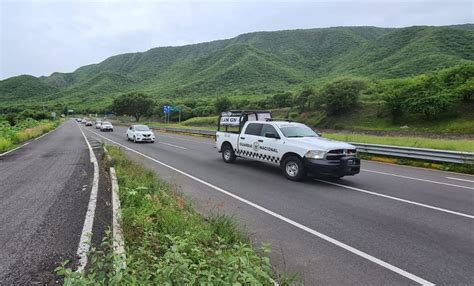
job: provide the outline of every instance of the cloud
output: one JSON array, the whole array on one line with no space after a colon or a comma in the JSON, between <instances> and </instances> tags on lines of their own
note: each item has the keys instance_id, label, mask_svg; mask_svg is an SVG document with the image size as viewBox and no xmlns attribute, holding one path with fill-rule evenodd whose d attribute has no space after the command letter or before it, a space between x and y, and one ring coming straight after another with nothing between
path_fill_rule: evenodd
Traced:
<instances>
[{"instance_id":1,"label":"cloud","mask_svg":"<svg viewBox=\"0 0 474 286\"><path fill-rule=\"evenodd\" d=\"M56 71L69 72L83 65L99 62L110 56L122 53L144 51L157 46L176 46L233 37L239 34L256 31L355 25L366 25L388 27L398 27L414 25L443 25L473 22L472 1L432 1L428 0L408 1L349 1L345 0L321 1L279 1L271 0L253 1L241 0L237 2L229 0L188 1L118 0L90 1L58 0L0 1L0 48L0 79L20 74L47 75Z\"/></svg>"}]
</instances>

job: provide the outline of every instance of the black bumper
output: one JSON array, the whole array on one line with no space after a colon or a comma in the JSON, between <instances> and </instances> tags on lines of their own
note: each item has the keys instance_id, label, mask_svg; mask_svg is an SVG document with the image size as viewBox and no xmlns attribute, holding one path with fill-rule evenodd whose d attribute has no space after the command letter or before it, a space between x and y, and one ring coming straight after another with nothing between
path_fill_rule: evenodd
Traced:
<instances>
[{"instance_id":1,"label":"black bumper","mask_svg":"<svg viewBox=\"0 0 474 286\"><path fill-rule=\"evenodd\" d=\"M304 165L307 172L317 175L327 175L336 177L347 176L351 176L360 173L360 159L352 157L343 157L338 160L324 160L312 159L304 158Z\"/></svg>"}]
</instances>

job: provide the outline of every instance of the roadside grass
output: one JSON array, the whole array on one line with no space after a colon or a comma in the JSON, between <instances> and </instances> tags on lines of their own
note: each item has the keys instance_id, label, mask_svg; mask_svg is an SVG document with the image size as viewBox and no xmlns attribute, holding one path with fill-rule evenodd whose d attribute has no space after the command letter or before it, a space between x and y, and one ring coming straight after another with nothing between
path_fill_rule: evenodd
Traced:
<instances>
[{"instance_id":1,"label":"roadside grass","mask_svg":"<svg viewBox=\"0 0 474 286\"><path fill-rule=\"evenodd\" d=\"M276 279L280 285L290 285L294 279L278 275L273 271L268 256L269 246L265 245L257 249L251 246L249 239L237 229L235 221L231 218L217 212L209 217L204 217L197 213L180 193L176 186L168 184L157 177L154 172L126 158L121 149L107 146L119 181L119 194L121 199L123 228L126 256L125 264L116 255L106 254L112 250L110 237L106 237L100 250L92 249L89 266L84 273L78 273L66 268L65 263L57 269L57 273L65 277L65 285L81 284L86 285L96 284L171 285L273 285ZM116 267L116 265L127 265L125 267Z\"/></svg>"},{"instance_id":2,"label":"roadside grass","mask_svg":"<svg viewBox=\"0 0 474 286\"><path fill-rule=\"evenodd\" d=\"M358 107L349 113L341 116L327 116L324 111L313 111L300 113L293 111L289 113L291 118L297 121L303 122L314 128L344 130L348 130L357 132L370 131L420 133L433 134L468 135L474 133L474 103L466 103L458 108L457 110L445 115L441 118L429 120L421 116L417 115L408 114L399 119L397 123L394 123L390 116L388 111L384 105L378 102L369 103L365 102L358 105Z\"/></svg>"},{"instance_id":3,"label":"roadside grass","mask_svg":"<svg viewBox=\"0 0 474 286\"><path fill-rule=\"evenodd\" d=\"M22 122L16 126L11 126L6 122L0 122L0 152L7 151L14 148L19 144L26 141L37 137L56 128L58 124L58 121L54 121L44 120L43 121L27 120L26 122Z\"/></svg>"},{"instance_id":4,"label":"roadside grass","mask_svg":"<svg viewBox=\"0 0 474 286\"><path fill-rule=\"evenodd\" d=\"M184 126L208 127L212 127L216 128L217 123L218 119L218 116L210 116L208 117L195 117L182 122L181 124Z\"/></svg>"},{"instance_id":5,"label":"roadside grass","mask_svg":"<svg viewBox=\"0 0 474 286\"><path fill-rule=\"evenodd\" d=\"M348 142L366 143L373 144L391 145L433 149L474 152L474 144L473 140L465 139L439 139L418 137L392 136L382 136L370 135L354 134L332 133L324 133L323 136L331 139Z\"/></svg>"}]
</instances>

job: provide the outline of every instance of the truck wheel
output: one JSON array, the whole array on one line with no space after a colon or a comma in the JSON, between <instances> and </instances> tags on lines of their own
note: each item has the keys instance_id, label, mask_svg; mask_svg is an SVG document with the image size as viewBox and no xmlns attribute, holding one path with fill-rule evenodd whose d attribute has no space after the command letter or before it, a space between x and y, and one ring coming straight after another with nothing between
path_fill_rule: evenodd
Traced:
<instances>
[{"instance_id":1,"label":"truck wheel","mask_svg":"<svg viewBox=\"0 0 474 286\"><path fill-rule=\"evenodd\" d=\"M303 179L304 178L306 174L305 173L304 166L301 159L299 157L295 156L287 156L283 161L281 165L282 170L284 175L287 179L295 181L299 181Z\"/></svg>"},{"instance_id":2,"label":"truck wheel","mask_svg":"<svg viewBox=\"0 0 474 286\"><path fill-rule=\"evenodd\" d=\"M222 157L225 163L232 163L235 161L236 157L235 153L232 147L228 144L224 144L222 147Z\"/></svg>"}]
</instances>

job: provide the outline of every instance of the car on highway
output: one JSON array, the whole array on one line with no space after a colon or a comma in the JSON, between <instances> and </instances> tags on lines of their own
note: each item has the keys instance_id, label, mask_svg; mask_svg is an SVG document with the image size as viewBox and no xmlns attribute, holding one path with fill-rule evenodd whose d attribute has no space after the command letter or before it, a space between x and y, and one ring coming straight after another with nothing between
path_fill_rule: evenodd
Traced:
<instances>
[{"instance_id":1,"label":"car on highway","mask_svg":"<svg viewBox=\"0 0 474 286\"><path fill-rule=\"evenodd\" d=\"M100 129L102 122L101 120L96 120L94 126L95 124L95 128L97 129Z\"/></svg>"},{"instance_id":2,"label":"car on highway","mask_svg":"<svg viewBox=\"0 0 474 286\"><path fill-rule=\"evenodd\" d=\"M75 121L78 122L82 122L82 119L80 118L75 118Z\"/></svg>"},{"instance_id":3,"label":"car on highway","mask_svg":"<svg viewBox=\"0 0 474 286\"><path fill-rule=\"evenodd\" d=\"M82 124L85 124L87 121L86 117L85 119L84 117L81 121Z\"/></svg>"},{"instance_id":4,"label":"car on highway","mask_svg":"<svg viewBox=\"0 0 474 286\"><path fill-rule=\"evenodd\" d=\"M114 127L113 126L110 122L106 121L105 121L101 123L100 127L100 131L104 132L109 131L113 132Z\"/></svg>"},{"instance_id":5,"label":"car on highway","mask_svg":"<svg viewBox=\"0 0 474 286\"><path fill-rule=\"evenodd\" d=\"M92 124L93 126L92 121L88 120L87 122L86 120L85 126L92 126Z\"/></svg>"},{"instance_id":6,"label":"car on highway","mask_svg":"<svg viewBox=\"0 0 474 286\"><path fill-rule=\"evenodd\" d=\"M298 181L303 179L308 173L339 178L360 173L360 160L356 156L356 147L350 144L324 138L304 124L285 120L273 120L270 113L266 111L237 111L224 112L219 116L218 129L216 136L216 145L218 152L221 152L224 162L231 163L238 157L269 163L280 167L284 176L288 179Z\"/></svg>"},{"instance_id":7,"label":"car on highway","mask_svg":"<svg viewBox=\"0 0 474 286\"><path fill-rule=\"evenodd\" d=\"M127 140L131 140L136 143L139 142L149 142L154 143L155 141L155 136L151 129L148 126L144 125L132 125L127 129L126 136Z\"/></svg>"}]
</instances>

